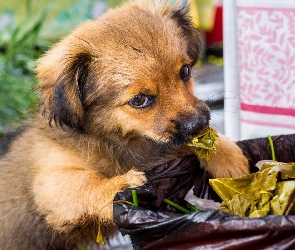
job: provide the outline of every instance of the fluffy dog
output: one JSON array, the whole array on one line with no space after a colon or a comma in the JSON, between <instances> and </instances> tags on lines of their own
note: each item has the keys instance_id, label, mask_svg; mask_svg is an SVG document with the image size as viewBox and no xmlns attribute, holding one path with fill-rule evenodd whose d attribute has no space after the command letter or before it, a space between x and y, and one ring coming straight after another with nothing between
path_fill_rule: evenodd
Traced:
<instances>
[{"instance_id":1,"label":"fluffy dog","mask_svg":"<svg viewBox=\"0 0 295 250\"><path fill-rule=\"evenodd\" d=\"M38 112L19 135L12 142L0 162L0 228L0 249L74 249L82 240L90 242L95 240L95 234L91 228L95 228L98 219L107 222L112 221L112 201L116 193L127 188L143 185L146 181L143 170L192 153L185 143L189 141L209 124L210 116L208 107L193 95L193 81L191 75L192 68L198 59L199 47L198 33L188 17L186 8L172 7L162 1L141 1L126 4L117 9L109 11L97 20L86 21L66 37L59 42L40 59L36 71L40 81L38 85L41 95L41 102ZM203 160L202 164L214 177L237 176L249 173L248 164L240 149L226 138L220 134L218 150L207 163Z\"/></svg>"}]
</instances>

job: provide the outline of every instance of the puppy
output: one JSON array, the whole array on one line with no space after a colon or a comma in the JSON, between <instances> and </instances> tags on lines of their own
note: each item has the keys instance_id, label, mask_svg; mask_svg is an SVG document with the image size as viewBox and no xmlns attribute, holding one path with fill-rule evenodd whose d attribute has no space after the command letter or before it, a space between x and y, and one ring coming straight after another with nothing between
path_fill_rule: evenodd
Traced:
<instances>
[{"instance_id":1,"label":"puppy","mask_svg":"<svg viewBox=\"0 0 295 250\"><path fill-rule=\"evenodd\" d=\"M40 82L37 87L41 94L41 104L34 117L10 145L0 162L0 227L0 249L75 249L82 241L88 244L95 241L96 222L100 220L107 223L112 221L112 203L114 195L121 190L142 185L146 181L143 170L192 153L186 145L192 138L209 125L210 115L208 107L200 100L193 95L193 81L191 75L192 68L198 59L199 47L198 32L193 26L187 14L187 9L169 5L163 1L142 1L128 3L117 9L109 11L97 20L86 21L59 42L40 59L36 71ZM249 173L248 164L240 149L225 137L220 134L218 150L208 162L202 161L203 166L215 177L238 176Z\"/></svg>"}]
</instances>

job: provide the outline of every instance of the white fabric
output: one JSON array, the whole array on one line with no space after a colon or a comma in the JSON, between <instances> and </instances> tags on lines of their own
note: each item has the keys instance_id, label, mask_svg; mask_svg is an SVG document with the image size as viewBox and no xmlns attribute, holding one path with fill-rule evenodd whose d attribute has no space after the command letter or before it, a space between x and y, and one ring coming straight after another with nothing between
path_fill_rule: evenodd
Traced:
<instances>
[{"instance_id":1,"label":"white fabric","mask_svg":"<svg viewBox=\"0 0 295 250\"><path fill-rule=\"evenodd\" d=\"M237 31L233 40L236 44L238 49L238 84L239 88L238 93L240 102L238 116L236 114L235 119L239 119L240 123L235 129L240 132L240 139L245 139L261 137L269 135L290 134L295 132L295 0L263 0L259 1L249 0L238 0L235 6ZM230 82L226 80L225 86L235 84L234 82ZM225 123L225 131L231 125ZM229 70L230 65L224 69Z\"/></svg>"}]
</instances>

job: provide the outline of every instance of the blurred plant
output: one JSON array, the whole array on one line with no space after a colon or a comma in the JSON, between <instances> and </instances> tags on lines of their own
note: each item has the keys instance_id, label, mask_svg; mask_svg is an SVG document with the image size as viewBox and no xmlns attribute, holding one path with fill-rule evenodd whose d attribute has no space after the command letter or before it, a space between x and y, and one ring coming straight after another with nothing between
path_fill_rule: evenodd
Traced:
<instances>
[{"instance_id":1,"label":"blurred plant","mask_svg":"<svg viewBox=\"0 0 295 250\"><path fill-rule=\"evenodd\" d=\"M108 7L108 4L106 0L76 0L68 9L64 9L59 12L52 25L51 29L53 29L58 37L64 36L64 33L68 33L82 22L88 19L95 19L106 11Z\"/></svg>"},{"instance_id":2,"label":"blurred plant","mask_svg":"<svg viewBox=\"0 0 295 250\"><path fill-rule=\"evenodd\" d=\"M0 17L0 133L6 132L13 129L24 119L28 118L30 109L37 104L38 100L37 94L32 92L32 89L36 82L34 75L35 60L42 54L46 46L38 41L38 36L45 17L46 11L44 10L36 20L32 22L32 14L31 12L32 0L27 0L26 5L26 16L19 24L16 22L14 13L11 9L7 9Z\"/></svg>"},{"instance_id":3,"label":"blurred plant","mask_svg":"<svg viewBox=\"0 0 295 250\"><path fill-rule=\"evenodd\" d=\"M108 3L110 7L116 7L120 5L125 2L127 1L125 0L108 0Z\"/></svg>"}]
</instances>

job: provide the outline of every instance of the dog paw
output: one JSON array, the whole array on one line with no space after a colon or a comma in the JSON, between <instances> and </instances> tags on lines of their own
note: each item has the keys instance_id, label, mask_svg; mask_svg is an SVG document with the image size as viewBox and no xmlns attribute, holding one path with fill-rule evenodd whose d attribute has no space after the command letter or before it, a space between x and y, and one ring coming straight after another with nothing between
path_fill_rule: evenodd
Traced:
<instances>
[{"instance_id":1,"label":"dog paw","mask_svg":"<svg viewBox=\"0 0 295 250\"><path fill-rule=\"evenodd\" d=\"M219 134L219 144L217 148L216 154L212 153L209 160L210 161L200 160L202 166L215 178L239 177L250 173L248 160L243 154L241 149L233 142L223 135Z\"/></svg>"},{"instance_id":2,"label":"dog paw","mask_svg":"<svg viewBox=\"0 0 295 250\"><path fill-rule=\"evenodd\" d=\"M125 184L126 182L124 189L128 188L132 188L144 185L147 181L146 177L144 172L134 171L136 170L129 170L125 175Z\"/></svg>"}]
</instances>

